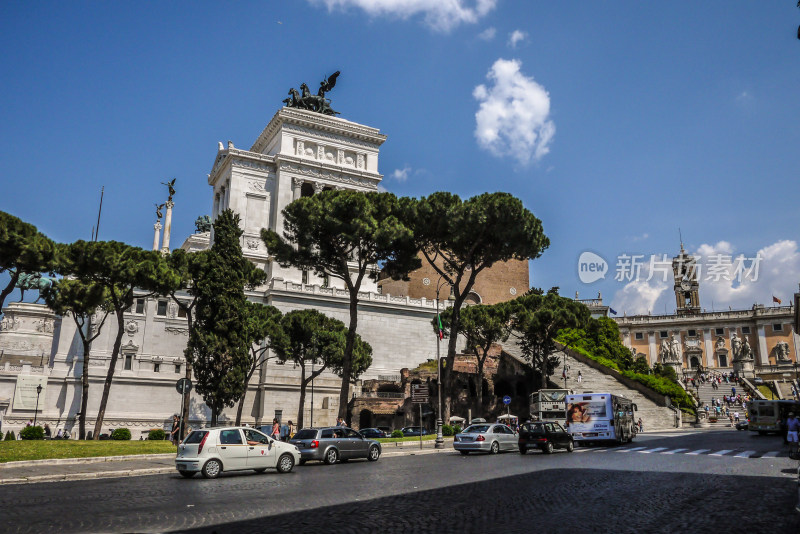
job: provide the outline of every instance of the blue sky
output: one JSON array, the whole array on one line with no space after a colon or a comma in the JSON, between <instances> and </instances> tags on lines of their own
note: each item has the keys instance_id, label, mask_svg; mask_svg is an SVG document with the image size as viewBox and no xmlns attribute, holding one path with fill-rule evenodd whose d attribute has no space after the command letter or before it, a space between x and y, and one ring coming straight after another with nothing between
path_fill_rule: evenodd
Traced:
<instances>
[{"instance_id":1,"label":"blue sky","mask_svg":"<svg viewBox=\"0 0 800 534\"><path fill-rule=\"evenodd\" d=\"M530 265L532 286L560 286L563 295L602 296L620 313L673 311L671 280L613 280L618 255L676 255L680 227L687 250L707 256L762 258L757 280L701 282L701 304L709 310L770 303L773 294L787 303L799 280L797 186L800 163L800 98L800 42L795 38L800 15L795 2L574 2L394 0L320 0L301 2L3 3L0 9L1 48L0 157L4 163L0 208L32 223L59 242L91 237L101 185L106 187L100 239L115 239L147 248L152 244L153 204L165 200L163 181L176 177L173 247L191 233L196 216L210 212L211 196L206 180L220 140L248 148L281 104L288 90L304 81L312 86L337 69L342 73L329 97L343 118L380 128L388 137L379 160L385 188L399 195L419 196L446 189L466 197L486 191L509 191L542 219L552 247ZM588 249L608 261L610 275L591 284L579 281L578 256Z\"/></svg>"}]
</instances>

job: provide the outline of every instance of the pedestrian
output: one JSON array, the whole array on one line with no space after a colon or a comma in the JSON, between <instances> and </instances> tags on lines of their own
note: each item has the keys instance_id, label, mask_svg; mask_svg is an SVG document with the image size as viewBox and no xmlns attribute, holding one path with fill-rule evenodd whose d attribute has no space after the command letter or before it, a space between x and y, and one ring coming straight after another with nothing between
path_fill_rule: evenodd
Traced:
<instances>
[{"instance_id":1,"label":"pedestrian","mask_svg":"<svg viewBox=\"0 0 800 534\"><path fill-rule=\"evenodd\" d=\"M280 425L276 417L273 420L272 428L270 436L271 437L276 440L280 440Z\"/></svg>"},{"instance_id":2,"label":"pedestrian","mask_svg":"<svg viewBox=\"0 0 800 534\"><path fill-rule=\"evenodd\" d=\"M291 439L295 432L294 429L294 425L292 421L290 421L292 420L288 421L288 433L289 439Z\"/></svg>"},{"instance_id":3,"label":"pedestrian","mask_svg":"<svg viewBox=\"0 0 800 534\"><path fill-rule=\"evenodd\" d=\"M787 436L787 441L791 448L793 443L796 450L798 444L798 431L800 431L800 422L793 412L789 412L788 417L786 422Z\"/></svg>"},{"instance_id":4,"label":"pedestrian","mask_svg":"<svg viewBox=\"0 0 800 534\"><path fill-rule=\"evenodd\" d=\"M56 435L55 439L59 439L59 440L63 438L63 430L61 429L59 429Z\"/></svg>"},{"instance_id":5,"label":"pedestrian","mask_svg":"<svg viewBox=\"0 0 800 534\"><path fill-rule=\"evenodd\" d=\"M577 378L577 382L580 384L582 381L582 374L580 370L578 372Z\"/></svg>"},{"instance_id":6,"label":"pedestrian","mask_svg":"<svg viewBox=\"0 0 800 534\"><path fill-rule=\"evenodd\" d=\"M638 432L641 433L643 432L643 422L641 416L638 420Z\"/></svg>"},{"instance_id":7,"label":"pedestrian","mask_svg":"<svg viewBox=\"0 0 800 534\"><path fill-rule=\"evenodd\" d=\"M51 430L48 424L46 423L45 422L44 429L44 434L46 438L50 438L51 436Z\"/></svg>"},{"instance_id":8,"label":"pedestrian","mask_svg":"<svg viewBox=\"0 0 800 534\"><path fill-rule=\"evenodd\" d=\"M336 426L342 427L346 426L344 421L342 417L338 417L337 420Z\"/></svg>"},{"instance_id":9,"label":"pedestrian","mask_svg":"<svg viewBox=\"0 0 800 534\"><path fill-rule=\"evenodd\" d=\"M280 440L284 442L288 441L288 439L289 429L287 424L281 424L280 427Z\"/></svg>"},{"instance_id":10,"label":"pedestrian","mask_svg":"<svg viewBox=\"0 0 800 534\"><path fill-rule=\"evenodd\" d=\"M179 419L178 415L174 415L173 418L172 426L170 434L170 440L173 444L177 446L180 440L179 432L180 426Z\"/></svg>"},{"instance_id":11,"label":"pedestrian","mask_svg":"<svg viewBox=\"0 0 800 534\"><path fill-rule=\"evenodd\" d=\"M30 427L33 426L33 420L31 419L27 422L26 427Z\"/></svg>"},{"instance_id":12,"label":"pedestrian","mask_svg":"<svg viewBox=\"0 0 800 534\"><path fill-rule=\"evenodd\" d=\"M734 413L734 421L738 423L739 421L739 413L740 412L736 411Z\"/></svg>"}]
</instances>

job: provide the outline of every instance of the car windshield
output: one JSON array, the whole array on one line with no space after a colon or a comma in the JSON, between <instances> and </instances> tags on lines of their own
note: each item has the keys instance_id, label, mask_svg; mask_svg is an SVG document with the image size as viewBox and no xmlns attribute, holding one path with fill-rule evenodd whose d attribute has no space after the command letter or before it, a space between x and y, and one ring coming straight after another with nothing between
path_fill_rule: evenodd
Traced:
<instances>
[{"instance_id":1,"label":"car windshield","mask_svg":"<svg viewBox=\"0 0 800 534\"><path fill-rule=\"evenodd\" d=\"M317 431L313 429L303 429L294 434L292 439L297 440L308 439L312 439L316 438Z\"/></svg>"},{"instance_id":2,"label":"car windshield","mask_svg":"<svg viewBox=\"0 0 800 534\"><path fill-rule=\"evenodd\" d=\"M194 431L184 440L184 444L199 444L208 432L206 431Z\"/></svg>"},{"instance_id":3,"label":"car windshield","mask_svg":"<svg viewBox=\"0 0 800 534\"><path fill-rule=\"evenodd\" d=\"M523 431L534 433L541 433L545 430L543 424L525 424L522 428Z\"/></svg>"},{"instance_id":4,"label":"car windshield","mask_svg":"<svg viewBox=\"0 0 800 534\"><path fill-rule=\"evenodd\" d=\"M471 425L462 432L467 433L483 433L488 432L489 428L489 425Z\"/></svg>"}]
</instances>

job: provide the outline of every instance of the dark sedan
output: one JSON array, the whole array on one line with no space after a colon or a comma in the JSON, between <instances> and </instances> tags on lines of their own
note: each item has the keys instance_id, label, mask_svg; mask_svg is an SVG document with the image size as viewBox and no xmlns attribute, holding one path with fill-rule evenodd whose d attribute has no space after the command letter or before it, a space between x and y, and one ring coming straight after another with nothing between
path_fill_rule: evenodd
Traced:
<instances>
[{"instance_id":1,"label":"dark sedan","mask_svg":"<svg viewBox=\"0 0 800 534\"><path fill-rule=\"evenodd\" d=\"M559 423L555 422L533 422L531 423L525 423L520 429L518 443L520 453L524 454L530 449L539 449L548 454L552 453L557 448L562 448L571 453L574 449L573 437L561 427Z\"/></svg>"},{"instance_id":2,"label":"dark sedan","mask_svg":"<svg viewBox=\"0 0 800 534\"><path fill-rule=\"evenodd\" d=\"M430 433L428 430L423 428L419 426L408 426L410 427L405 427L401 429L404 437L422 436L427 435Z\"/></svg>"},{"instance_id":3,"label":"dark sedan","mask_svg":"<svg viewBox=\"0 0 800 534\"><path fill-rule=\"evenodd\" d=\"M365 437L371 439L386 438L387 434L384 431L377 428L365 428L363 429L359 429L359 433Z\"/></svg>"}]
</instances>

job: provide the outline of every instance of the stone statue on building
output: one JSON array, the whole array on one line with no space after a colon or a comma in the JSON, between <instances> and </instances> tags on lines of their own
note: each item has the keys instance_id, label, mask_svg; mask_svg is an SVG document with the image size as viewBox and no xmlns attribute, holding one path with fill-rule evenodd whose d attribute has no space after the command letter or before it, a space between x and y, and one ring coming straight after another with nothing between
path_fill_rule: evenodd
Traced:
<instances>
[{"instance_id":1,"label":"stone statue on building","mask_svg":"<svg viewBox=\"0 0 800 534\"><path fill-rule=\"evenodd\" d=\"M288 93L291 97L283 100L287 107L292 107L317 112L322 114L334 116L340 114L331 108L329 99L325 98L325 94L333 88L341 71L336 71L334 74L328 77L321 82L317 95L312 95L308 86L304 82L300 86L302 94L292 87Z\"/></svg>"},{"instance_id":2,"label":"stone statue on building","mask_svg":"<svg viewBox=\"0 0 800 534\"><path fill-rule=\"evenodd\" d=\"M162 185L164 185L168 187L168 201L166 202L172 202L173 197L176 191L174 187L176 180L174 177L170 182L162 182Z\"/></svg>"},{"instance_id":3,"label":"stone statue on building","mask_svg":"<svg viewBox=\"0 0 800 534\"><path fill-rule=\"evenodd\" d=\"M725 349L725 344L724 340L722 336L718 336L715 346L716 350L720 350Z\"/></svg>"},{"instance_id":4,"label":"stone statue on building","mask_svg":"<svg viewBox=\"0 0 800 534\"><path fill-rule=\"evenodd\" d=\"M162 219L163 215L161 210L164 208L165 204L161 204L155 203L157 219L159 221Z\"/></svg>"},{"instance_id":5,"label":"stone statue on building","mask_svg":"<svg viewBox=\"0 0 800 534\"><path fill-rule=\"evenodd\" d=\"M775 349L776 358L778 362L790 362L789 353L789 345L787 341L781 341L776 344Z\"/></svg>"},{"instance_id":6,"label":"stone statue on building","mask_svg":"<svg viewBox=\"0 0 800 534\"><path fill-rule=\"evenodd\" d=\"M667 363L671 362L675 363L680 362L680 353L679 342L674 334L674 332L669 340L666 339L662 340L660 351L660 355L663 363Z\"/></svg>"},{"instance_id":7,"label":"stone statue on building","mask_svg":"<svg viewBox=\"0 0 800 534\"><path fill-rule=\"evenodd\" d=\"M738 360L741 359L742 341L738 338L736 333L733 333L731 340L731 346L734 360Z\"/></svg>"},{"instance_id":8,"label":"stone statue on building","mask_svg":"<svg viewBox=\"0 0 800 534\"><path fill-rule=\"evenodd\" d=\"M212 224L209 215L204 215L199 217L195 221L195 228L198 233L205 233L211 231Z\"/></svg>"},{"instance_id":9,"label":"stone statue on building","mask_svg":"<svg viewBox=\"0 0 800 534\"><path fill-rule=\"evenodd\" d=\"M750 345L748 339L745 337L741 347L741 360L748 360L752 359L752 353Z\"/></svg>"}]
</instances>

